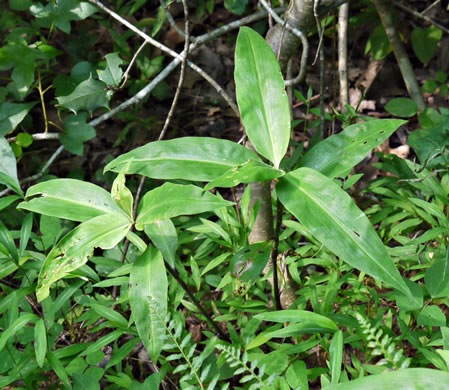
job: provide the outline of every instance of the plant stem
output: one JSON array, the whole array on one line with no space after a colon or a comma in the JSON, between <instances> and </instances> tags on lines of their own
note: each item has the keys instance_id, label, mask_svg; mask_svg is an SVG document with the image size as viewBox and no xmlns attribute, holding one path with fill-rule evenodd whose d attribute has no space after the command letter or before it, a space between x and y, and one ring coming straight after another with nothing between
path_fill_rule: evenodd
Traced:
<instances>
[{"instance_id":1,"label":"plant stem","mask_svg":"<svg viewBox=\"0 0 449 390\"><path fill-rule=\"evenodd\" d=\"M398 32L395 26L393 18L391 2L384 0L372 0L380 17L386 33L391 45L398 64L405 84L410 97L415 101L418 107L418 111L422 112L426 107L421 91L416 79L415 74L406 50L401 40Z\"/></svg>"},{"instance_id":2,"label":"plant stem","mask_svg":"<svg viewBox=\"0 0 449 390\"><path fill-rule=\"evenodd\" d=\"M279 285L277 267L277 261L279 245L279 240L280 230L282 222L282 210L283 210L281 202L277 199L276 220L276 224L275 228L273 245L271 253L271 260L273 271L273 283L275 302L275 310L281 310L282 308L280 297Z\"/></svg>"},{"instance_id":3,"label":"plant stem","mask_svg":"<svg viewBox=\"0 0 449 390\"><path fill-rule=\"evenodd\" d=\"M171 267L169 263L164 259L164 261L166 268L169 272L171 274L184 290L192 301L193 303L200 311L205 317L208 323L220 336L224 340L231 342L230 340L212 319L208 312L205 309L196 298L187 285L181 278L177 270Z\"/></svg>"}]
</instances>

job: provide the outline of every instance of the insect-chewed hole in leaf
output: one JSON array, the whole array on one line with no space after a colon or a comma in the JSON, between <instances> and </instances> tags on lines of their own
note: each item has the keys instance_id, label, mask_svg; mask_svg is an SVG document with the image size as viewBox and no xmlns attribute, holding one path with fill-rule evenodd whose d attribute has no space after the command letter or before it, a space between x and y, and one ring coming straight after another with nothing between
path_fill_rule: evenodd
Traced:
<instances>
[{"instance_id":1,"label":"insect-chewed hole in leaf","mask_svg":"<svg viewBox=\"0 0 449 390\"><path fill-rule=\"evenodd\" d=\"M383 130L381 130L380 133L381 134L385 133L385 131Z\"/></svg>"},{"instance_id":2,"label":"insect-chewed hole in leaf","mask_svg":"<svg viewBox=\"0 0 449 390\"><path fill-rule=\"evenodd\" d=\"M368 142L369 141L364 141L363 143L365 146Z\"/></svg>"},{"instance_id":3,"label":"insect-chewed hole in leaf","mask_svg":"<svg viewBox=\"0 0 449 390\"><path fill-rule=\"evenodd\" d=\"M354 231L352 232L358 237L360 237L360 234L358 232Z\"/></svg>"}]
</instances>

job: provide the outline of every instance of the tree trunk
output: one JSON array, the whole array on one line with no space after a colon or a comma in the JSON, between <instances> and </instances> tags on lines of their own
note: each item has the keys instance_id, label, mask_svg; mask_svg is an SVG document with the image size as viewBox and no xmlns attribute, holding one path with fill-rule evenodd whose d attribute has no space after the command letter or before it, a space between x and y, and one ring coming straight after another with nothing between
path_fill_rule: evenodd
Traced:
<instances>
[{"instance_id":1,"label":"tree trunk","mask_svg":"<svg viewBox=\"0 0 449 390\"><path fill-rule=\"evenodd\" d=\"M273 223L273 217L271 197L271 183L267 182L256 182L251 184L252 196L251 205L260 200L260 209L253 229L249 237L250 243L271 240L274 234ZM269 44L278 58L282 72L285 72L288 62L293 55L295 55L300 44L300 39L280 25L276 25L268 31L266 39ZM314 0L291 0L291 1L284 17L291 26L297 28L306 35L313 28L315 21L313 10ZM296 298L295 289L290 282L289 276L285 274L287 285L283 286L281 297L282 308L286 308L292 304Z\"/></svg>"}]
</instances>

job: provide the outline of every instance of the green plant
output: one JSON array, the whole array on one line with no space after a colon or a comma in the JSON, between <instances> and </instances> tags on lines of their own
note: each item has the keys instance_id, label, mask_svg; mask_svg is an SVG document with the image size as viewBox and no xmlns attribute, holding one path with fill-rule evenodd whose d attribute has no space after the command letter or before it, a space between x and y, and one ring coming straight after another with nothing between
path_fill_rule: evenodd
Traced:
<instances>
[{"instance_id":1,"label":"green plant","mask_svg":"<svg viewBox=\"0 0 449 390\"><path fill-rule=\"evenodd\" d=\"M113 272L114 277L130 273L129 302L135 327L129 328L128 322L119 313L100 304L91 302L90 307L114 324L115 330L91 345L81 356L90 354L126 333L136 332L153 360L157 362L164 344L166 330L162 324L168 312L167 302L169 294L166 270L183 269L176 259L175 230L170 220L178 216L214 211L220 214L225 227L203 218L201 232L206 233L211 240L224 245L234 254L246 246L246 235L232 233L229 215L218 210L234 205L207 190L217 187L232 187L240 183L276 179L277 202L281 202L317 240L350 265L397 289L396 295L412 302L412 307L421 307L420 297L414 291L411 282L405 283L368 220L343 190L333 182L332 177L343 177L376 146L389 137L402 122L398 120L373 121L354 125L316 145L299 161L299 168L287 173L279 168L288 146L290 135L290 121L287 99L274 55L262 38L249 29L243 28L239 35L236 52L236 80L238 101L247 134L255 149L274 165L266 164L258 155L239 145L224 140L195 137L153 142L119 157L109 163L104 170L118 172L110 194L98 186L74 179L56 179L43 182L29 188L24 201L18 205L20 209L82 223L62 238L50 251L45 260L41 262L37 286L37 297L46 308L54 299L50 289L64 278L82 275L87 278L94 277L87 263L96 246L106 250L115 248L126 236L141 254L132 263L124 265L127 273ZM334 332L337 328L333 322L313 313L284 311L255 316L268 321L288 321L294 324L268 331L239 345L248 349L277 337L286 337L306 333ZM154 179L210 182L204 189L196 185L166 183L149 191L143 196L135 220L133 214L133 197L125 182L125 174L141 174ZM254 284L269 258L265 256L243 258L251 264L240 279ZM40 349L39 362L47 360L64 383L68 384L67 376L54 354ZM12 264L20 265L13 241L4 228L1 241ZM193 376L199 378L192 369L192 349L183 353L188 339L177 345ZM9 334L38 318L21 315L13 324ZM140 235L130 231L132 226L145 233L155 246L145 244ZM193 279L199 283L196 261L192 258L190 267ZM247 206L242 208L240 224L248 225ZM225 349L229 356L240 357L240 352ZM93 324L95 316L89 314L81 317ZM227 259L222 257L216 266Z\"/></svg>"},{"instance_id":2,"label":"green plant","mask_svg":"<svg viewBox=\"0 0 449 390\"><path fill-rule=\"evenodd\" d=\"M389 120L352 124L364 117L348 106L348 113L334 115L347 129L319 143L319 131L303 156L303 146L291 138L289 110L283 83L274 55L263 39L245 27L237 40L235 81L242 120L255 152L229 141L193 136L153 142L115 158L105 157L106 172L74 170L68 180L47 176L24 193L18 179L16 159L22 159L18 169L36 173L40 158L31 159L36 137L29 134L38 108L42 112L45 137L53 127L63 147L75 155L88 157L98 118L88 123L88 116L107 108L113 94L135 93L161 70L165 58L146 45L135 64L140 75L125 82L123 65L131 59L136 42L97 13L96 20L112 38L113 52L99 59L92 35L78 30L88 54L84 58L73 37L67 36L68 74L59 74L57 40L96 10L86 2L62 1L47 5L11 1L1 17L5 44L0 51L0 68L11 83L0 91L1 136L0 143L0 181L18 194L0 198L0 277L1 281L0 312L0 386L96 389L106 385L109 389L166 388L172 383L183 388L307 388L321 380L322 388L378 387L391 382L397 387L412 380L415 388L436 386L447 381L447 374L424 368L402 369L405 365L424 367L431 365L445 372L448 366L449 335L443 308L447 302L447 172L445 140L447 112L427 109L418 117L423 128L410 138L421 163L403 162L391 156L382 156L378 167L398 176L379 179L369 185L365 198L351 191L359 206L345 193L362 175L348 176L352 168L392 134L403 121ZM271 204L277 212L277 229L272 241L249 242L261 204L251 202L254 195L247 183L272 182ZM154 124L152 115L145 117L140 106L115 116L124 123L114 147ZM162 1L156 16L138 23L156 38L171 10ZM141 1L116 2L115 9L128 19L145 11ZM198 19L212 13L219 2L198 0L195 4ZM224 7L237 15L250 9L247 2L225 1ZM379 351L399 373L381 374L386 367L371 356ZM289 310L281 310L279 291L293 290ZM312 88L306 97L296 92L309 114L322 115L310 105ZM137 175L149 178L140 197L135 180ZM152 94L159 100L168 94L164 85ZM371 53L379 52L374 34L370 37ZM112 187L111 192L88 182L85 178ZM47 163L31 181L38 180L48 167ZM60 123L50 108L56 101ZM370 196L366 213L359 209ZM416 114L416 105L403 116ZM303 127L316 127L321 119ZM359 360L361 350L369 358ZM23 29L9 28L19 22Z\"/></svg>"}]
</instances>

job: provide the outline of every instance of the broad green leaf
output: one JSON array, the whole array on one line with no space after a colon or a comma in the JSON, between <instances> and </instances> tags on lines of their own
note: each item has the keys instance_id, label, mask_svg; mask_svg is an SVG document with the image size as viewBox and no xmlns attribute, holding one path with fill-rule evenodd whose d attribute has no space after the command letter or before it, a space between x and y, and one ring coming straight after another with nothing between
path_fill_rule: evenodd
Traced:
<instances>
[{"instance_id":1,"label":"broad green leaf","mask_svg":"<svg viewBox=\"0 0 449 390\"><path fill-rule=\"evenodd\" d=\"M241 183L249 183L259 181L266 181L283 176L285 172L275 169L265 163L251 159L244 164L234 167L221 176L209 183L204 189L207 190L217 187L234 187Z\"/></svg>"},{"instance_id":2,"label":"broad green leaf","mask_svg":"<svg viewBox=\"0 0 449 390\"><path fill-rule=\"evenodd\" d=\"M27 45L27 40L23 39L14 39L14 41L0 47L0 64L13 68L11 75L12 82L8 86L8 90L19 99L22 100L30 91L35 78L35 73L36 61L43 58L42 54L35 44ZM2 122L5 118L0 114L0 132L3 136L3 129L12 125L16 127L18 123L15 124L17 116L13 115L6 122ZM18 112L19 122L21 122L25 115ZM4 105L14 105L18 108L17 104L8 102ZM0 108L0 112L4 110Z\"/></svg>"},{"instance_id":3,"label":"broad green leaf","mask_svg":"<svg viewBox=\"0 0 449 390\"><path fill-rule=\"evenodd\" d=\"M436 298L445 297L449 295L449 246L446 250L446 255L444 259L440 259L430 267L427 270L424 277L426 287L429 293L432 298Z\"/></svg>"},{"instance_id":4,"label":"broad green leaf","mask_svg":"<svg viewBox=\"0 0 449 390\"><path fill-rule=\"evenodd\" d=\"M126 182L125 173L126 167L117 175L117 176L113 183L111 191L111 196L114 202L132 219L133 217L133 196L130 190L126 186Z\"/></svg>"},{"instance_id":5,"label":"broad green leaf","mask_svg":"<svg viewBox=\"0 0 449 390\"><path fill-rule=\"evenodd\" d=\"M340 381L341 369L343 354L343 333L340 329L333 337L329 350L330 361L331 377L331 383L336 384Z\"/></svg>"},{"instance_id":6,"label":"broad green leaf","mask_svg":"<svg viewBox=\"0 0 449 390\"><path fill-rule=\"evenodd\" d=\"M129 297L132 313L140 339L144 345L152 359L156 363L161 350L164 343L165 327L164 321L167 314L167 305L168 283L164 262L161 253L154 246L149 246L147 250L139 257L133 265L130 276L130 284Z\"/></svg>"},{"instance_id":7,"label":"broad green leaf","mask_svg":"<svg viewBox=\"0 0 449 390\"><path fill-rule=\"evenodd\" d=\"M19 133L16 138L16 143L22 147L25 148L29 147L33 142L33 138L31 134L22 132L23 133Z\"/></svg>"},{"instance_id":8,"label":"broad green leaf","mask_svg":"<svg viewBox=\"0 0 449 390\"><path fill-rule=\"evenodd\" d=\"M7 196L0 198L0 211L4 209L17 200L21 198L20 197L16 195L9 195L11 196Z\"/></svg>"},{"instance_id":9,"label":"broad green leaf","mask_svg":"<svg viewBox=\"0 0 449 390\"><path fill-rule=\"evenodd\" d=\"M418 109L415 101L409 98L400 97L402 98L394 98L389 101L385 106L385 110L391 114L395 116L404 117L411 117L417 114Z\"/></svg>"},{"instance_id":10,"label":"broad green leaf","mask_svg":"<svg viewBox=\"0 0 449 390\"><path fill-rule=\"evenodd\" d=\"M158 141L150 143L120 156L106 165L105 170L118 172L129 163L127 174L140 174L151 178L168 180L177 179L196 181L211 181L223 175L230 169L246 162L250 159L260 160L255 153L236 143L221 139L201 137L186 137L165 141Z\"/></svg>"},{"instance_id":11,"label":"broad green leaf","mask_svg":"<svg viewBox=\"0 0 449 390\"><path fill-rule=\"evenodd\" d=\"M235 56L235 79L237 100L242 120L247 134L256 151L274 163L275 168L279 168L280 162L286 153L290 137L291 124L288 99L281 71L275 55L269 45L259 34L247 27L242 27L238 35Z\"/></svg>"},{"instance_id":12,"label":"broad green leaf","mask_svg":"<svg viewBox=\"0 0 449 390\"><path fill-rule=\"evenodd\" d=\"M5 102L0 105L0 136L4 136L12 131L20 124L27 114L38 102L35 102L23 104L15 103Z\"/></svg>"},{"instance_id":13,"label":"broad green leaf","mask_svg":"<svg viewBox=\"0 0 449 390\"><path fill-rule=\"evenodd\" d=\"M337 332L338 328L334 321L326 317L316 313L303 310L279 310L255 315L254 317L264 321L279 322L304 323Z\"/></svg>"},{"instance_id":14,"label":"broad green leaf","mask_svg":"<svg viewBox=\"0 0 449 390\"><path fill-rule=\"evenodd\" d=\"M435 156L438 152L442 152L444 147L449 145L449 138L447 135L444 124L440 124L440 125L411 132L407 140L407 144L414 150L418 157L421 164L428 162L427 167L432 168L440 164L445 164L444 156Z\"/></svg>"},{"instance_id":15,"label":"broad green leaf","mask_svg":"<svg viewBox=\"0 0 449 390\"><path fill-rule=\"evenodd\" d=\"M102 188L91 183L73 179L56 179L39 183L29 188L26 194L26 200L36 195L42 196L35 198L20 203L17 207L37 213L82 222L88 220L94 217L109 213L127 215L111 200L111 194Z\"/></svg>"},{"instance_id":16,"label":"broad green leaf","mask_svg":"<svg viewBox=\"0 0 449 390\"><path fill-rule=\"evenodd\" d=\"M118 53L110 53L105 56L106 62L106 68L103 70L97 70L98 75L100 80L107 84L107 85L112 86L118 87L120 83L123 73L122 69L119 67L125 62L119 57Z\"/></svg>"},{"instance_id":17,"label":"broad green leaf","mask_svg":"<svg viewBox=\"0 0 449 390\"><path fill-rule=\"evenodd\" d=\"M286 375L286 379L291 388L304 390L308 390L307 368L305 362L301 360L296 360L287 370Z\"/></svg>"},{"instance_id":18,"label":"broad green leaf","mask_svg":"<svg viewBox=\"0 0 449 390\"><path fill-rule=\"evenodd\" d=\"M51 251L48 255L43 265L38 278L37 297L40 302L48 296L50 287L53 283L85 264L92 254L95 247L99 247L103 249L110 249L117 245L127 233L131 226L129 219L122 214L104 214L91 219L81 224L65 236Z\"/></svg>"},{"instance_id":19,"label":"broad green leaf","mask_svg":"<svg viewBox=\"0 0 449 390\"><path fill-rule=\"evenodd\" d=\"M230 12L235 14L238 15L242 15L245 10L248 3L248 0L225 0L224 3L225 8Z\"/></svg>"},{"instance_id":20,"label":"broad green leaf","mask_svg":"<svg viewBox=\"0 0 449 390\"><path fill-rule=\"evenodd\" d=\"M379 25L373 29L368 39L365 49L365 54L370 53L373 59L378 60L384 59L392 50L389 40L382 25Z\"/></svg>"},{"instance_id":21,"label":"broad green leaf","mask_svg":"<svg viewBox=\"0 0 449 390\"><path fill-rule=\"evenodd\" d=\"M417 320L417 324L421 326L428 326L432 327L435 326L437 327L442 326L446 326L446 322L447 322L445 314L441 310L438 306L434 305L430 305L423 308L419 314Z\"/></svg>"},{"instance_id":22,"label":"broad green leaf","mask_svg":"<svg viewBox=\"0 0 449 390\"><path fill-rule=\"evenodd\" d=\"M23 193L21 189L17 174L17 165L15 155L8 142L4 137L0 136L0 183L4 184L17 193L23 196ZM0 124L2 123L0 120Z\"/></svg>"},{"instance_id":23,"label":"broad green leaf","mask_svg":"<svg viewBox=\"0 0 449 390\"><path fill-rule=\"evenodd\" d=\"M385 282L413 299L412 295L405 283L383 244L365 214L358 208L349 195L330 179L317 171L307 168L300 168L279 179L276 189L279 198L286 208L320 241L331 251L353 267L362 271L381 281Z\"/></svg>"},{"instance_id":24,"label":"broad green leaf","mask_svg":"<svg viewBox=\"0 0 449 390\"><path fill-rule=\"evenodd\" d=\"M31 13L38 19L38 23L43 27L51 28L53 24L59 29L69 35L71 31L71 21L82 20L97 12L97 8L87 2L80 2L76 0L57 0L48 4L44 7L41 3L35 3L30 8Z\"/></svg>"},{"instance_id":25,"label":"broad green leaf","mask_svg":"<svg viewBox=\"0 0 449 390\"><path fill-rule=\"evenodd\" d=\"M344 383L337 385L331 385L327 390L372 390L376 389L391 390L448 390L449 386L449 373L433 369L423 368L409 368L360 378Z\"/></svg>"},{"instance_id":26,"label":"broad green leaf","mask_svg":"<svg viewBox=\"0 0 449 390\"><path fill-rule=\"evenodd\" d=\"M75 114L80 110L86 110L92 115L95 109L102 107L109 108L109 103L110 95L107 93L106 84L91 78L82 82L76 86L73 92L66 96L55 97L60 105L70 110Z\"/></svg>"},{"instance_id":27,"label":"broad green leaf","mask_svg":"<svg viewBox=\"0 0 449 390\"><path fill-rule=\"evenodd\" d=\"M340 133L332 136L322 141L308 151L300 162L300 166L316 169L328 177L344 177L350 172L351 168L360 162L375 148L381 144L393 134L399 126L406 122L402 120L388 119L383 120L375 120L363 123L358 123L348 127Z\"/></svg>"},{"instance_id":28,"label":"broad green leaf","mask_svg":"<svg viewBox=\"0 0 449 390\"><path fill-rule=\"evenodd\" d=\"M423 307L423 291L422 286L406 278L403 278L404 282L407 286L410 292L409 294L405 294L400 291L396 291L396 303L398 307L401 311L409 311L418 310Z\"/></svg>"},{"instance_id":29,"label":"broad green leaf","mask_svg":"<svg viewBox=\"0 0 449 390\"><path fill-rule=\"evenodd\" d=\"M0 278L3 278L11 274L18 269L18 267L14 262L9 259L1 259L0 262Z\"/></svg>"},{"instance_id":30,"label":"broad green leaf","mask_svg":"<svg viewBox=\"0 0 449 390\"><path fill-rule=\"evenodd\" d=\"M76 372L77 373L73 373L73 390L99 390L101 389L99 381L99 379L94 376L87 373L83 373L83 374ZM98 369L98 367L94 368Z\"/></svg>"},{"instance_id":31,"label":"broad green leaf","mask_svg":"<svg viewBox=\"0 0 449 390\"><path fill-rule=\"evenodd\" d=\"M443 349L447 351L449 351L449 328L447 327L440 327L443 338Z\"/></svg>"},{"instance_id":32,"label":"broad green leaf","mask_svg":"<svg viewBox=\"0 0 449 390\"><path fill-rule=\"evenodd\" d=\"M94 127L87 124L87 113L81 113L77 115L69 115L64 121L63 125L64 129L64 133L60 135L60 140L65 149L70 152L78 156L82 156L84 151L83 143L95 137L96 133Z\"/></svg>"},{"instance_id":33,"label":"broad green leaf","mask_svg":"<svg viewBox=\"0 0 449 390\"><path fill-rule=\"evenodd\" d=\"M3 329L3 331L0 336L0 352L4 348L8 340L12 337L21 329L28 323L33 323L40 319L36 314L27 313L22 315L13 322L7 329Z\"/></svg>"},{"instance_id":34,"label":"broad green leaf","mask_svg":"<svg viewBox=\"0 0 449 390\"><path fill-rule=\"evenodd\" d=\"M418 121L421 127L424 128L428 128L440 125L442 121L442 117L437 110L431 107L426 107L423 112L421 112L418 116ZM447 124L443 124L444 128L447 128Z\"/></svg>"},{"instance_id":35,"label":"broad green leaf","mask_svg":"<svg viewBox=\"0 0 449 390\"><path fill-rule=\"evenodd\" d=\"M154 223L145 225L144 230L145 233L150 239L156 248L161 252L164 259L174 268L175 266L175 256L178 245L178 239L176 229L173 223L170 219L155 221Z\"/></svg>"},{"instance_id":36,"label":"broad green leaf","mask_svg":"<svg viewBox=\"0 0 449 390\"><path fill-rule=\"evenodd\" d=\"M205 191L199 187L192 185L182 185L166 183L161 186L148 192L143 198L139 206L139 210L136 222L136 227L141 230L142 226L161 220L172 218L181 215L191 215L213 210L219 208L228 206L234 204L216 196L209 192Z\"/></svg>"},{"instance_id":37,"label":"broad green leaf","mask_svg":"<svg viewBox=\"0 0 449 390\"><path fill-rule=\"evenodd\" d=\"M442 30L434 26L430 26L425 29L418 27L414 27L412 31L411 36L412 47L415 54L418 58L423 64L427 64L434 55L438 47L438 44L442 37Z\"/></svg>"},{"instance_id":38,"label":"broad green leaf","mask_svg":"<svg viewBox=\"0 0 449 390\"><path fill-rule=\"evenodd\" d=\"M43 319L39 319L35 325L34 330L34 346L37 364L42 368L44 363L47 350L47 337L45 323Z\"/></svg>"}]
</instances>

